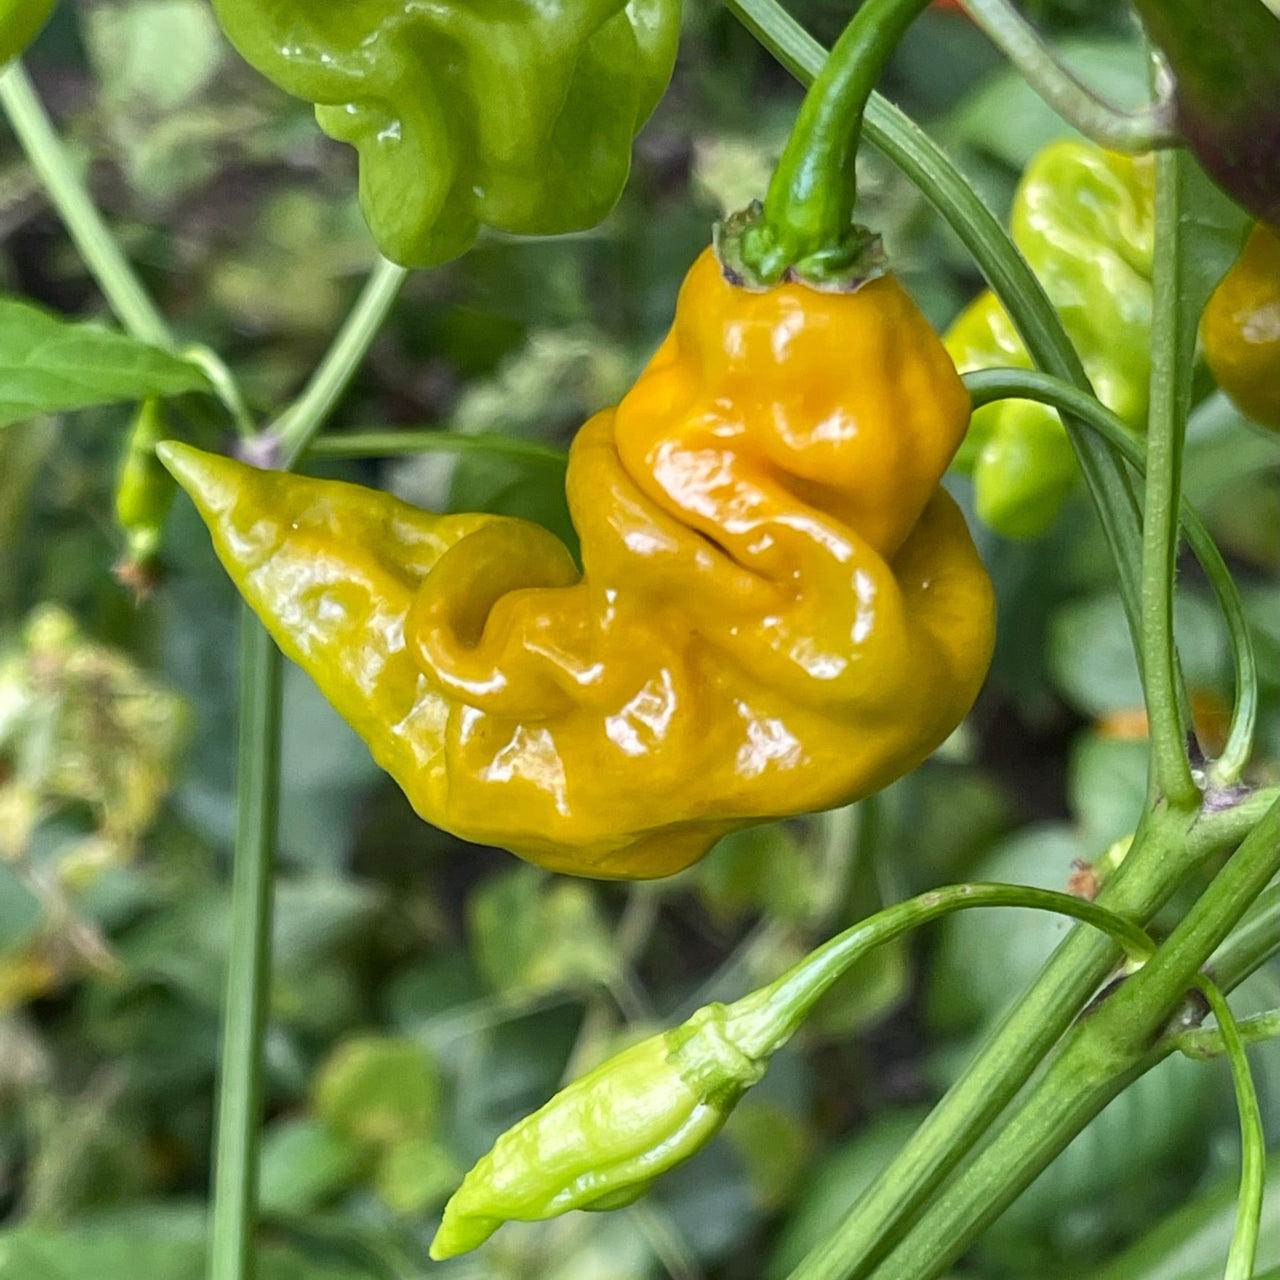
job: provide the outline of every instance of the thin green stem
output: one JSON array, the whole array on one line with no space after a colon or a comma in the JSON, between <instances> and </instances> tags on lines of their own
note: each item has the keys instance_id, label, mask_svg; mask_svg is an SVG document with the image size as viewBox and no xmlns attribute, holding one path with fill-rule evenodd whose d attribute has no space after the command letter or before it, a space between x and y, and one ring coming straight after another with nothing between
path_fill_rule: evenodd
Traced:
<instances>
[{"instance_id":1,"label":"thin green stem","mask_svg":"<svg viewBox=\"0 0 1280 1280\"><path fill-rule=\"evenodd\" d=\"M166 348L174 347L174 336L94 204L83 181L20 62L0 69L0 102L31 165L87 267L122 326L135 338ZM215 392L242 434L246 431L243 403L232 375L218 355L204 347L180 353L202 366Z\"/></svg>"},{"instance_id":2,"label":"thin green stem","mask_svg":"<svg viewBox=\"0 0 1280 1280\"><path fill-rule=\"evenodd\" d=\"M236 381L219 355L210 348L202 344L195 344L182 348L180 353L183 357L200 366L231 419L237 433L241 439L250 439L256 434L257 426Z\"/></svg>"},{"instance_id":3,"label":"thin green stem","mask_svg":"<svg viewBox=\"0 0 1280 1280\"><path fill-rule=\"evenodd\" d=\"M562 450L528 440L488 433L472 435L438 429L410 429L355 432L317 436L306 447L306 456L332 458L397 457L433 452L508 457L537 465L565 468L568 455Z\"/></svg>"},{"instance_id":4,"label":"thin green stem","mask_svg":"<svg viewBox=\"0 0 1280 1280\"><path fill-rule=\"evenodd\" d=\"M242 612L240 720L237 784L237 830L232 885L225 1014L214 1155L214 1178L209 1280L245 1280L252 1275L252 1239L256 1218L259 1132L262 1106L262 1048L270 968L272 878L278 821L280 691L282 662L278 649L247 606Z\"/></svg>"},{"instance_id":5,"label":"thin green stem","mask_svg":"<svg viewBox=\"0 0 1280 1280\"><path fill-rule=\"evenodd\" d=\"M1216 1018L1231 1069L1239 1116L1242 1146L1242 1169L1236 1221L1223 1280L1251 1280L1254 1269L1265 1185L1266 1165L1266 1136L1257 1094L1240 1028L1224 995L1214 982L1202 975L1197 984L1207 999Z\"/></svg>"},{"instance_id":6,"label":"thin green stem","mask_svg":"<svg viewBox=\"0 0 1280 1280\"><path fill-rule=\"evenodd\" d=\"M1258 670L1251 628L1234 578L1202 520L1184 499L1181 504L1181 524L1189 543L1210 582L1228 627L1235 669L1235 702L1224 750L1211 771L1217 786L1228 786L1238 780L1250 755L1258 711ZM1059 379L1034 369L1001 368L976 371L963 376L975 410L999 399L1017 398L1037 401L1074 416L1098 433L1141 475L1146 474L1146 449L1116 415L1094 398Z\"/></svg>"},{"instance_id":7,"label":"thin green stem","mask_svg":"<svg viewBox=\"0 0 1280 1280\"><path fill-rule=\"evenodd\" d=\"M1156 948L1144 930L1095 902L1054 891L1018 885L973 883L948 886L933 890L880 911L830 939L773 982L730 1006L728 1015L734 1028L733 1041L751 1058L762 1059L772 1055L794 1035L820 997L848 968L877 947L932 921L958 911L980 907L1015 907L1045 911L1082 921L1120 943L1133 961L1145 961Z\"/></svg>"},{"instance_id":8,"label":"thin green stem","mask_svg":"<svg viewBox=\"0 0 1280 1280\"><path fill-rule=\"evenodd\" d=\"M1226 1055L1230 1050L1223 1032L1220 1028L1196 1028L1177 1033L1171 1037L1171 1048L1194 1060L1209 1060ZM1280 1037L1280 1008L1250 1016L1237 1022L1237 1034L1242 1044L1249 1045Z\"/></svg>"},{"instance_id":9,"label":"thin green stem","mask_svg":"<svg viewBox=\"0 0 1280 1280\"><path fill-rule=\"evenodd\" d=\"M903 1242L876 1271L876 1280L933 1280L948 1268L1046 1167L1102 1108L1168 1050L1152 1051L1153 1039L1191 987L1197 984L1201 967L1274 875L1275 848L1280 836L1280 806L1272 806L1149 962L1111 990L1077 1026L1020 1108L918 1221Z\"/></svg>"},{"instance_id":10,"label":"thin green stem","mask_svg":"<svg viewBox=\"0 0 1280 1280\"><path fill-rule=\"evenodd\" d=\"M1140 153L1178 145L1181 140L1175 123L1173 98L1167 96L1143 108L1124 110L1107 102L1075 76L1043 41L1034 28L1008 0L962 0L973 20L1018 70L1024 79L1068 124L1101 145L1117 151Z\"/></svg>"},{"instance_id":11,"label":"thin green stem","mask_svg":"<svg viewBox=\"0 0 1280 1280\"><path fill-rule=\"evenodd\" d=\"M408 275L407 270L383 258L379 258L352 310L300 396L286 411L269 434L281 467L290 468L306 452L312 440L345 390L376 336Z\"/></svg>"},{"instance_id":12,"label":"thin green stem","mask_svg":"<svg viewBox=\"0 0 1280 1280\"><path fill-rule=\"evenodd\" d=\"M1232 989L1280 952L1280 883L1273 883L1262 892L1242 919L1208 963L1205 971L1225 990Z\"/></svg>"},{"instance_id":13,"label":"thin green stem","mask_svg":"<svg viewBox=\"0 0 1280 1280\"><path fill-rule=\"evenodd\" d=\"M136 338L164 347L173 346L172 334L97 210L21 64L16 61L0 72L0 100L28 160L43 185L83 259L121 324Z\"/></svg>"},{"instance_id":14,"label":"thin green stem","mask_svg":"<svg viewBox=\"0 0 1280 1280\"><path fill-rule=\"evenodd\" d=\"M865 0L837 41L806 96L765 197L761 227L753 243L743 242L743 258L762 281L778 280L788 268L813 260L842 259L859 248L859 236L849 246L856 195L855 159L866 104L884 66L909 25L925 7L928 0Z\"/></svg>"},{"instance_id":15,"label":"thin green stem","mask_svg":"<svg viewBox=\"0 0 1280 1280\"><path fill-rule=\"evenodd\" d=\"M1177 151L1162 152L1156 159L1155 234L1158 249L1153 262L1151 386L1143 528L1141 596L1142 608L1141 667L1151 743L1153 787L1173 804L1190 809L1200 796L1188 760L1179 688L1173 621L1173 603L1178 537L1182 455L1186 424L1179 387L1180 355L1179 304L1182 270L1179 182L1179 166L1187 161Z\"/></svg>"}]
</instances>

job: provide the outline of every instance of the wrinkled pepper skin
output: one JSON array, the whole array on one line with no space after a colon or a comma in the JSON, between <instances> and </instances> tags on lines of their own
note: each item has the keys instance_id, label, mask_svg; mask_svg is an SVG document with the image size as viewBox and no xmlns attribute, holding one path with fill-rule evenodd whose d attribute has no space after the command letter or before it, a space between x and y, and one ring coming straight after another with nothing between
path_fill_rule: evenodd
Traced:
<instances>
[{"instance_id":1,"label":"wrinkled pepper skin","mask_svg":"<svg viewBox=\"0 0 1280 1280\"><path fill-rule=\"evenodd\" d=\"M1201 331L1205 360L1219 385L1244 414L1273 431L1280 431L1280 233L1264 223L1256 224L1240 256L1213 293L1202 317Z\"/></svg>"},{"instance_id":2,"label":"wrinkled pepper skin","mask_svg":"<svg viewBox=\"0 0 1280 1280\"><path fill-rule=\"evenodd\" d=\"M1150 369L1151 275L1154 240L1154 169L1151 159L1110 153L1088 143L1064 140L1042 150L1028 166L1014 198L1011 233L1058 312L1100 400L1135 431L1145 430ZM957 469L973 474L977 513L987 526L1009 538L1032 538L1046 531L1075 483L1077 463L1057 412L1032 401L1006 400L975 412L968 437L957 459ZM945 344L961 372L1000 366L1030 367L1030 359L1000 303L988 291L962 312L946 335Z\"/></svg>"},{"instance_id":3,"label":"wrinkled pepper skin","mask_svg":"<svg viewBox=\"0 0 1280 1280\"><path fill-rule=\"evenodd\" d=\"M23 52L39 33L54 8L56 0L0 0L0 67Z\"/></svg>"},{"instance_id":4,"label":"wrinkled pepper skin","mask_svg":"<svg viewBox=\"0 0 1280 1280\"><path fill-rule=\"evenodd\" d=\"M499 1136L493 1148L476 1163L446 1206L442 1223L431 1246L431 1256L439 1261L476 1248L507 1220L540 1221L577 1209L610 1211L638 1200L658 1176L691 1156L718 1132L743 1092L763 1076L767 1063L744 1055L725 1028L726 1007L718 1004L703 1007L686 1024L633 1045L569 1084L541 1108Z\"/></svg>"},{"instance_id":5,"label":"wrinkled pepper skin","mask_svg":"<svg viewBox=\"0 0 1280 1280\"><path fill-rule=\"evenodd\" d=\"M321 129L358 149L360 196L366 219L383 254L405 266L429 266L454 258L469 246L481 225L521 234L554 234L593 227L614 206L628 176L632 140L664 92L673 68L680 26L679 0L555 0L534 5L497 0L444 0L430 5L392 0L214 0L215 13L230 39L247 61L283 89L314 104Z\"/></svg>"},{"instance_id":6,"label":"wrinkled pepper skin","mask_svg":"<svg viewBox=\"0 0 1280 1280\"><path fill-rule=\"evenodd\" d=\"M842 295L790 284L755 294L727 284L709 250L684 281L672 330L630 392L579 430L567 467L568 502L583 547L581 574L563 545L539 526L506 517L428 515L385 494L341 483L262 472L176 444L161 445L161 456L197 503L227 570L287 654L308 670L426 819L473 841L500 845L553 869L608 878L670 875L701 857L722 834L760 821L833 806L872 792L918 764L954 729L974 701L990 659L994 625L993 590L957 507L938 483L964 432L969 402L951 361L906 292L889 276Z\"/></svg>"}]
</instances>

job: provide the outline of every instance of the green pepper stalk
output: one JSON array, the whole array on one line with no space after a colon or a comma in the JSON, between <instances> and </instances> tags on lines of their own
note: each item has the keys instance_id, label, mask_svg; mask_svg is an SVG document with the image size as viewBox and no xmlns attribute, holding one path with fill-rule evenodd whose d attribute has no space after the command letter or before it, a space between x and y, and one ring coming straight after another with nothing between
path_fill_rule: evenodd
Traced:
<instances>
[{"instance_id":1,"label":"green pepper stalk","mask_svg":"<svg viewBox=\"0 0 1280 1280\"><path fill-rule=\"evenodd\" d=\"M818 999L844 971L877 946L951 911L982 906L1015 906L1052 911L1083 920L1118 938L1136 964L1152 954L1153 943L1141 929L1097 904L1053 891L999 884L962 884L932 891L886 909L832 938L772 983L728 1006L716 1002L698 1010L683 1024L623 1050L565 1088L540 1109L504 1133L472 1169L446 1207L430 1250L437 1261L476 1248L507 1220L540 1221L574 1209L607 1210L630 1204L647 1190L657 1176L694 1154L717 1133L744 1092L763 1076L769 1059L795 1034Z\"/></svg>"},{"instance_id":2,"label":"green pepper stalk","mask_svg":"<svg viewBox=\"0 0 1280 1280\"><path fill-rule=\"evenodd\" d=\"M765 288L784 279L798 279L816 288L850 291L885 271L878 237L852 221L856 195L855 161L864 110L884 65L912 21L926 6L929 0L866 0L840 37L807 94L764 201L730 218L717 230L717 250L728 273L748 287Z\"/></svg>"}]
</instances>

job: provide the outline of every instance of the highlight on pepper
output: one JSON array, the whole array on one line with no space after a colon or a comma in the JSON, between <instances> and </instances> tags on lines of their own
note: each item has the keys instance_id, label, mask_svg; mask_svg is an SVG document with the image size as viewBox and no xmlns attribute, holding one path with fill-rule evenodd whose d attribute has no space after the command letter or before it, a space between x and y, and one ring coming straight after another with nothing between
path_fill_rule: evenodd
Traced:
<instances>
[{"instance_id":1,"label":"highlight on pepper","mask_svg":"<svg viewBox=\"0 0 1280 1280\"><path fill-rule=\"evenodd\" d=\"M672 330L628 395L580 429L567 473L569 506L582 544L582 568L547 530L526 521L487 515L434 515L360 486L264 471L171 442L160 455L206 520L222 563L283 650L309 672L425 819L472 841L500 845L554 870L601 877L666 876L698 860L723 834L758 822L842 804L875 791L921 762L956 726L973 703L992 655L993 590L956 505L938 484L967 426L968 396L940 342L898 283L886 275L851 293L819 292L794 283L755 293L730 285L707 250L684 281Z\"/></svg>"}]
</instances>

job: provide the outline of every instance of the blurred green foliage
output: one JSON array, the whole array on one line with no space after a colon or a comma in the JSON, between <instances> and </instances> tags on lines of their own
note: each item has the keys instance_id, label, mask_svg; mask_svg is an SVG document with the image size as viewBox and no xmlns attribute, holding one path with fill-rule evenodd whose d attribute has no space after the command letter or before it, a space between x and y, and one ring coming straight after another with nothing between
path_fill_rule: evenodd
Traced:
<instances>
[{"instance_id":1,"label":"blurred green foliage","mask_svg":"<svg viewBox=\"0 0 1280 1280\"><path fill-rule=\"evenodd\" d=\"M926 766L859 808L741 833L675 880L630 887L557 879L424 826L313 687L294 670L286 681L284 776L263 1154L260 1280L405 1280L422 1274L442 1199L496 1134L620 1044L770 977L820 939L887 902L963 876L1087 887L1091 865L1133 828L1146 784L1140 688L1100 533L1079 501L1043 540L1015 546L975 529L1000 594L1000 643L987 690L967 723ZM165 530L165 579L137 607L113 579L112 479L131 412L126 405L0 428L0 1280L196 1280L200 1275L227 921L235 712L235 600L190 509L178 503ZM264 413L300 387L374 256L355 205L352 157L233 55L200 0L67 0L33 51L31 68L113 225L179 333L221 351ZM719 214L762 191L800 92L722 9L692 4L673 87L640 139L628 193L599 230L553 241L484 240L460 262L413 277L334 422L335 430L432 426L566 443L581 420L622 392L666 328L679 281ZM479 1254L429 1271L497 1280L749 1280L784 1275L884 1164L1065 928L1043 913L970 913L870 958L841 983L715 1142L632 1210L504 1229ZM1230 1086L1220 1065L1174 1060L1117 1100L996 1225L961 1273L991 1280L1194 1280L1224 1251L1221 1181L1236 1160ZM884 87L946 144L996 208L1006 207L1025 158L1063 128L957 13L930 12L911 30ZM1187 487L1229 555L1256 619L1264 699L1257 777L1280 777L1280 627L1274 579L1280 544L1276 449L1213 393L1198 405L1187 445ZM10 137L0 126L0 287L75 317L102 318L103 305ZM518 512L570 536L559 473L511 461L427 457L326 467L432 506ZM939 327L980 287L959 245L879 155L860 156L863 219L882 229L900 276ZM1141 91L1144 60L1122 7L1095 0L1041 0L1029 8L1086 77L1120 101ZM1232 690L1223 630L1198 571L1187 565L1177 626L1203 738L1212 746ZM833 37L849 6L810 0L794 9L818 35ZM1254 1060L1275 1133L1280 1063L1261 1051ZM1239 999L1275 1006L1277 976L1261 973ZM218 423L188 416L180 430L216 445Z\"/></svg>"}]
</instances>

